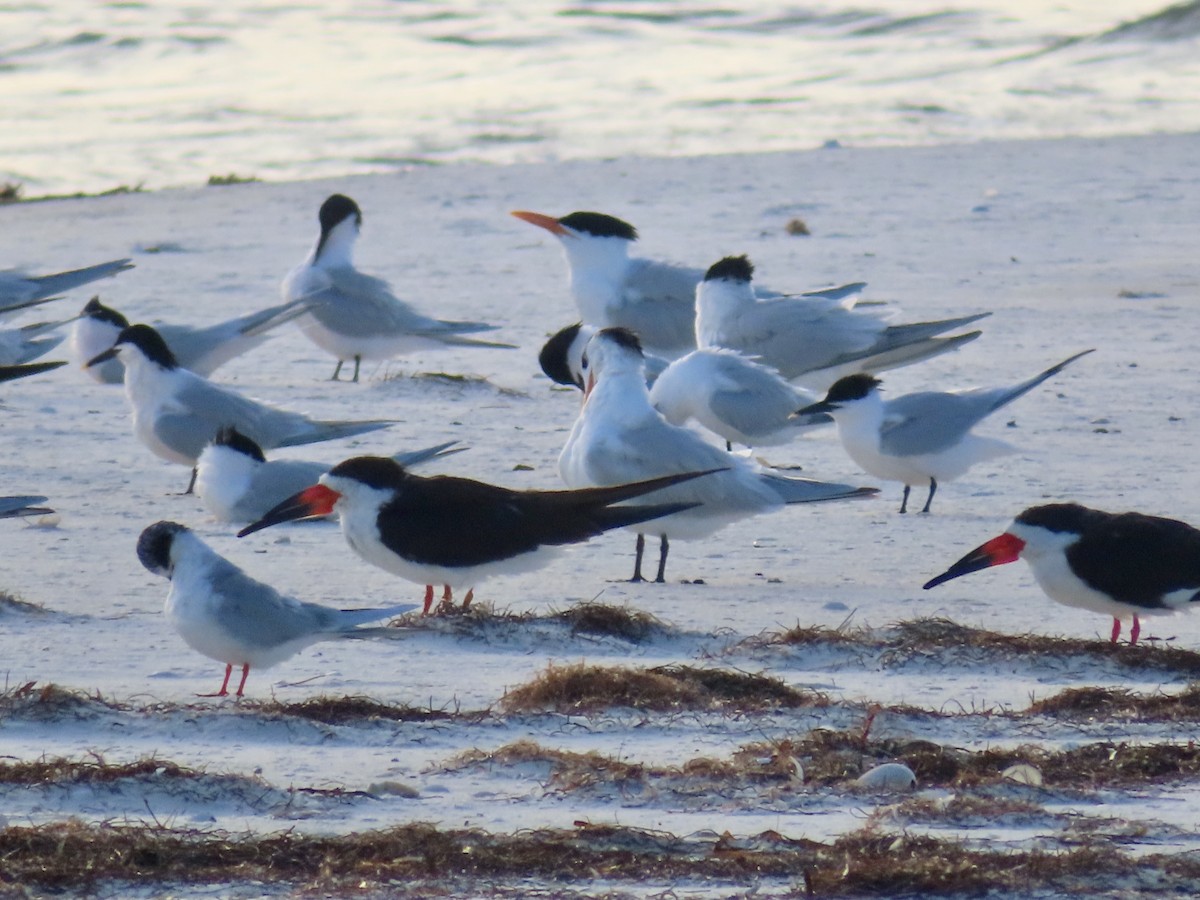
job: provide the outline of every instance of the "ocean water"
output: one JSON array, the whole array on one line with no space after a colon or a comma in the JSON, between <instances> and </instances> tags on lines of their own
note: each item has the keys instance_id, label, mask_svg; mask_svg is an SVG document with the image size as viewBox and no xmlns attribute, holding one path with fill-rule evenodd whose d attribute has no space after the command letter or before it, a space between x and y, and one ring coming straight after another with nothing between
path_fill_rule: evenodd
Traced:
<instances>
[{"instance_id":1,"label":"ocean water","mask_svg":"<svg viewBox=\"0 0 1200 900\"><path fill-rule=\"evenodd\" d=\"M458 0L452 3L423 0L223 0L219 2L93 2L89 0L0 1L0 183L20 184L26 196L140 184L148 188L202 184L213 174L279 180L377 171L457 160L512 161L801 149L833 141L856 145L922 144L990 139L1189 131L1200 128L1200 1L1170 8L1160 0L971 0L737 4L712 0Z\"/></svg>"}]
</instances>

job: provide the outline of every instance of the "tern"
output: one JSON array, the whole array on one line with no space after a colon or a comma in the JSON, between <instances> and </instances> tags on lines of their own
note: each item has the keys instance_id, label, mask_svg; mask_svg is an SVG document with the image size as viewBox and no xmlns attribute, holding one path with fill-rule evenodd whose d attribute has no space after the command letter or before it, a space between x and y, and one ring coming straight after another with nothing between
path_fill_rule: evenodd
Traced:
<instances>
[{"instance_id":1,"label":"tern","mask_svg":"<svg viewBox=\"0 0 1200 900\"><path fill-rule=\"evenodd\" d=\"M67 364L66 361L52 361L10 366L0 366L0 382L15 380L59 368Z\"/></svg>"},{"instance_id":2,"label":"tern","mask_svg":"<svg viewBox=\"0 0 1200 900\"><path fill-rule=\"evenodd\" d=\"M827 414L799 418L794 411L816 399L791 385L777 373L734 351L719 349L695 350L669 363L658 356L645 357L651 404L673 425L683 425L694 419L703 427L725 439L728 450L734 442L756 447L783 444L809 428L833 422ZM598 329L578 322L559 331L547 341L538 357L543 372L556 383L585 389L581 360L586 343Z\"/></svg>"},{"instance_id":3,"label":"tern","mask_svg":"<svg viewBox=\"0 0 1200 900\"><path fill-rule=\"evenodd\" d=\"M166 343L181 366L199 375L208 376L223 364L265 342L271 330L304 314L308 306L300 300L267 308L205 327L163 324L153 326ZM72 326L69 348L72 361L100 383L121 384L124 378L124 367L118 359L111 359L98 366L86 367L89 361L114 345L119 335L130 323L122 313L101 303L98 297L93 297L84 307Z\"/></svg>"},{"instance_id":4,"label":"tern","mask_svg":"<svg viewBox=\"0 0 1200 900\"><path fill-rule=\"evenodd\" d=\"M204 449L198 459L195 492L207 510L219 521L244 524L255 521L283 500L317 481L333 464L300 460L267 459L259 445L232 427L223 427ZM466 448L453 448L457 441L450 441L420 450L403 452L391 457L404 466L411 467L436 458L460 452Z\"/></svg>"},{"instance_id":5,"label":"tern","mask_svg":"<svg viewBox=\"0 0 1200 900\"><path fill-rule=\"evenodd\" d=\"M339 193L326 198L319 211L320 234L306 260L287 275L281 288L285 301L306 300L310 313L298 320L303 332L319 347L338 359L332 379L337 381L344 361L353 358L355 366L353 381L358 382L362 359L388 359L404 353L450 346L462 346L512 349L514 345L471 338L464 335L493 330L499 327L481 322L441 320L426 316L395 296L387 281L361 273L353 265L353 253L363 216L355 201Z\"/></svg>"},{"instance_id":6,"label":"tern","mask_svg":"<svg viewBox=\"0 0 1200 900\"><path fill-rule=\"evenodd\" d=\"M651 500L684 502L695 506L634 529L638 532L633 581L642 581L641 565L646 533L660 536L660 555L656 582L663 583L670 537L704 537L733 521L749 515L777 510L788 504L844 499L875 494L876 488L862 488L774 474L747 459L730 455L692 431L668 423L651 404L646 386L640 343L634 334L626 329L606 328L594 334L581 360L586 378L585 401L559 458L559 473L567 485L575 488L622 483L680 472L724 468L723 472L652 495Z\"/></svg>"},{"instance_id":7,"label":"tern","mask_svg":"<svg viewBox=\"0 0 1200 900\"><path fill-rule=\"evenodd\" d=\"M379 457L358 457L340 463L320 478L318 483L285 500L258 521L238 532L240 537L282 522L338 513L343 534L352 549L368 563L426 587L424 611L428 613L435 583L445 585L444 601L451 602L453 588L468 588L462 607L469 607L475 587L487 576L537 570L564 545L583 542L606 531L677 513L696 505L692 501L634 505L615 505L685 481L712 477L713 471L693 471L636 483L568 491L514 490L465 478L442 476L424 478L410 473L395 460Z\"/></svg>"},{"instance_id":8,"label":"tern","mask_svg":"<svg viewBox=\"0 0 1200 900\"><path fill-rule=\"evenodd\" d=\"M324 640L392 636L403 633L394 628L357 628L364 623L394 617L415 609L411 604L372 609L341 610L285 596L269 585L255 580L211 548L184 525L163 520L145 528L137 542L137 557L148 571L170 579L171 585L165 604L165 613L172 626L192 649L227 666L221 688L214 694L200 696L226 696L233 667L242 666L242 676L235 695L242 698L250 669L270 668L312 644Z\"/></svg>"},{"instance_id":9,"label":"tern","mask_svg":"<svg viewBox=\"0 0 1200 900\"><path fill-rule=\"evenodd\" d=\"M977 463L1013 452L1016 448L1001 440L971 434L971 428L987 416L1025 394L1092 350L1083 351L1014 386L997 388L977 388L954 392L918 392L884 401L879 388L881 381L868 373L847 376L834 383L824 400L800 409L797 414L829 413L835 420L843 446L851 458L870 475L905 484L900 512L905 514L912 485L929 483L929 493L922 512L928 513L939 481L949 481L960 476Z\"/></svg>"},{"instance_id":10,"label":"tern","mask_svg":"<svg viewBox=\"0 0 1200 900\"><path fill-rule=\"evenodd\" d=\"M19 310L57 299L59 294L101 278L112 276L134 267L130 259L120 259L80 269L39 276L31 276L15 270L0 271L0 319Z\"/></svg>"},{"instance_id":11,"label":"tern","mask_svg":"<svg viewBox=\"0 0 1200 900\"><path fill-rule=\"evenodd\" d=\"M17 366L32 362L54 349L64 340L64 336L50 333L65 323L62 322L43 322L10 329L0 329L0 366Z\"/></svg>"},{"instance_id":12,"label":"tern","mask_svg":"<svg viewBox=\"0 0 1200 900\"><path fill-rule=\"evenodd\" d=\"M1178 520L1132 512L1114 514L1071 503L1057 503L1027 508L1017 516L1004 533L979 546L923 586L927 589L985 568L1026 559L1043 591L1057 603L1113 616L1111 643L1118 642L1122 618L1131 618L1130 643L1136 645L1140 632L1140 615L1170 614L1200 602L1200 530Z\"/></svg>"},{"instance_id":13,"label":"tern","mask_svg":"<svg viewBox=\"0 0 1200 900\"><path fill-rule=\"evenodd\" d=\"M0 518L13 518L39 515L52 514L54 510L34 505L48 500L45 496L38 496L27 495L23 496L8 496L0 497Z\"/></svg>"},{"instance_id":14,"label":"tern","mask_svg":"<svg viewBox=\"0 0 1200 900\"><path fill-rule=\"evenodd\" d=\"M132 411L134 435L159 458L193 468L191 492L196 475L194 467L201 452L222 427L233 426L267 450L354 436L396 424L394 420L344 421L318 421L299 413L282 410L245 397L182 368L160 335L149 325L136 324L122 330L115 345L89 361L89 367L116 357L125 365L125 392Z\"/></svg>"},{"instance_id":15,"label":"tern","mask_svg":"<svg viewBox=\"0 0 1200 900\"><path fill-rule=\"evenodd\" d=\"M570 292L585 323L599 327L625 327L637 334L647 352L673 359L695 348L695 288L703 277L703 270L629 255L630 247L639 238L635 227L620 219L599 212L579 211L557 218L537 212L515 211L511 215L546 230L560 240L568 263ZM807 294L840 302L860 292L866 283L859 282Z\"/></svg>"},{"instance_id":16,"label":"tern","mask_svg":"<svg viewBox=\"0 0 1200 900\"><path fill-rule=\"evenodd\" d=\"M695 291L695 338L698 347L721 347L736 350L777 370L786 379L814 390L823 390L843 375L864 371L877 372L913 363L957 348L981 335L978 331L942 338L936 335L965 326L990 315L986 312L951 319L903 325L887 325L886 313L852 308L833 299L810 296L759 298L752 284L753 265L745 255L724 258L710 267Z\"/></svg>"}]
</instances>

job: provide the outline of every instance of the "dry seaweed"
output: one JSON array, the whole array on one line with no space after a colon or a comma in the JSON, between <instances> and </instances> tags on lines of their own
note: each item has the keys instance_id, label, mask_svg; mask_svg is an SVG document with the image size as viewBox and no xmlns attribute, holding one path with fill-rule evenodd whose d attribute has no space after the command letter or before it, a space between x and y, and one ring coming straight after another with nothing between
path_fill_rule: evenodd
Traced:
<instances>
[{"instance_id":1,"label":"dry seaweed","mask_svg":"<svg viewBox=\"0 0 1200 900\"><path fill-rule=\"evenodd\" d=\"M454 713L427 707L398 706L384 703L362 696L317 696L299 702L285 703L274 701L243 701L240 708L271 714L291 716L332 725L355 724L376 720L407 722L419 722L450 719L455 717Z\"/></svg>"}]
</instances>

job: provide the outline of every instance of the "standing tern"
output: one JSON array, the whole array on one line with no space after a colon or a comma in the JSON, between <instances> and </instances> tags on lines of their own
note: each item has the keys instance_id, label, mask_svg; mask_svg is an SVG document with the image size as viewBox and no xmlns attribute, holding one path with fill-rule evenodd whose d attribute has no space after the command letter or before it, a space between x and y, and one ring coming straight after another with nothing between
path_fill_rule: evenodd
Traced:
<instances>
[{"instance_id":1,"label":"standing tern","mask_svg":"<svg viewBox=\"0 0 1200 900\"><path fill-rule=\"evenodd\" d=\"M23 495L25 496L8 496L0 497L0 518L12 518L51 514L55 511L49 508L35 506L35 504L47 501L47 497L43 496Z\"/></svg>"},{"instance_id":2,"label":"standing tern","mask_svg":"<svg viewBox=\"0 0 1200 900\"><path fill-rule=\"evenodd\" d=\"M0 271L0 318L6 317L10 313L58 298L59 294L98 279L115 275L133 267L131 260L126 258L79 269L40 276L31 276L15 270Z\"/></svg>"},{"instance_id":3,"label":"standing tern","mask_svg":"<svg viewBox=\"0 0 1200 900\"><path fill-rule=\"evenodd\" d=\"M270 668L312 644L323 640L391 636L403 633L394 628L357 628L360 624L397 616L415 609L411 604L372 609L341 610L285 596L269 585L254 579L210 548L185 525L162 520L144 529L137 543L137 556L147 570L171 581L164 612L173 627L191 648L226 665L223 683L217 693L202 696L226 696L233 666L242 666L242 676L235 695L242 698L250 669Z\"/></svg>"},{"instance_id":4,"label":"standing tern","mask_svg":"<svg viewBox=\"0 0 1200 900\"><path fill-rule=\"evenodd\" d=\"M630 246L639 238L635 228L623 220L599 212L579 211L557 218L537 212L515 211L511 215L546 230L560 240L568 263L570 292L585 323L599 327L625 327L637 334L647 352L673 359L695 348L695 288L703 277L703 270L629 255ZM808 294L841 302L861 291L866 283L859 282Z\"/></svg>"},{"instance_id":5,"label":"standing tern","mask_svg":"<svg viewBox=\"0 0 1200 900\"><path fill-rule=\"evenodd\" d=\"M912 484L928 482L930 490L922 512L928 513L939 482L956 479L977 463L1013 452L1016 448L998 439L973 435L969 430L982 419L1035 388L1074 361L1094 350L1085 350L1016 385L998 388L977 388L954 392L919 392L884 401L880 391L881 380L865 373L847 376L834 383L824 400L798 410L798 414L829 413L835 419L843 446L857 464L876 477L905 483L900 513L905 513Z\"/></svg>"},{"instance_id":6,"label":"standing tern","mask_svg":"<svg viewBox=\"0 0 1200 900\"><path fill-rule=\"evenodd\" d=\"M783 444L809 428L833 422L826 413L807 417L795 417L795 411L815 399L784 380L778 373L734 351L717 348L692 351L669 364L659 357L645 357L651 404L673 425L683 425L692 420L725 439L728 450L734 442L756 447ZM579 323L562 329L548 340L538 356L543 372L558 384L586 387L582 372L583 349L597 329Z\"/></svg>"},{"instance_id":7,"label":"standing tern","mask_svg":"<svg viewBox=\"0 0 1200 900\"><path fill-rule=\"evenodd\" d=\"M267 341L271 330L304 314L308 308L302 300L273 306L206 327L160 324L154 326L182 367L206 377L225 363ZM118 359L111 359L98 366L88 367L87 362L114 345L121 331L130 324L123 314L101 303L98 297L93 297L84 307L72 327L69 347L72 361L100 383L121 384L124 378L124 367Z\"/></svg>"},{"instance_id":8,"label":"standing tern","mask_svg":"<svg viewBox=\"0 0 1200 900\"><path fill-rule=\"evenodd\" d=\"M694 505L690 508L638 528L633 581L642 581L641 565L646 533L660 536L660 555L656 582L663 583L670 537L689 538L707 536L726 524L749 515L777 510L788 504L860 497L876 493L876 488L861 488L775 474L744 458L729 455L690 430L668 423L649 401L639 340L627 329L609 328L596 332L586 348L582 362L586 376L585 399L578 418L558 459L560 476L570 487L616 484L679 472L722 468L726 470L658 493L649 498L655 501L676 501Z\"/></svg>"},{"instance_id":9,"label":"standing tern","mask_svg":"<svg viewBox=\"0 0 1200 900\"><path fill-rule=\"evenodd\" d=\"M713 478L713 471L694 471L629 484L569 491L514 490L469 479L445 476L425 478L408 473L396 460L378 457L357 457L341 463L319 478L319 483L292 496L239 533L240 537L281 522L337 513L347 542L367 562L426 587L424 610L429 612L435 583L445 585L444 602L451 603L453 588L468 588L462 607L469 607L475 586L490 575L532 571L542 566L565 545L583 542L606 531L677 513L696 505L691 501L636 505L614 505L687 480ZM722 458L715 469L727 462Z\"/></svg>"},{"instance_id":10,"label":"standing tern","mask_svg":"<svg viewBox=\"0 0 1200 900\"><path fill-rule=\"evenodd\" d=\"M344 421L317 421L299 413L282 410L245 397L182 368L160 335L149 325L136 324L122 330L115 345L89 361L88 366L100 364L113 357L119 358L125 367L125 392L131 408L135 436L158 457L193 468L191 490L196 476L194 467L201 452L222 427L233 426L267 450L354 436L396 424L394 420Z\"/></svg>"},{"instance_id":11,"label":"standing tern","mask_svg":"<svg viewBox=\"0 0 1200 900\"><path fill-rule=\"evenodd\" d=\"M18 379L56 369L68 364L64 361L51 361L19 365L5 366L0 366L0 382L4 382Z\"/></svg>"},{"instance_id":12,"label":"standing tern","mask_svg":"<svg viewBox=\"0 0 1200 900\"><path fill-rule=\"evenodd\" d=\"M711 266L695 291L695 334L698 347L722 347L737 350L779 371L784 378L814 390L824 390L841 375L867 371L878 372L919 361L957 348L981 335L979 331L942 338L935 336L962 327L990 315L986 312L952 319L902 325L886 325L886 313L851 308L831 299L815 297L758 298L752 284L753 265L745 255L725 258Z\"/></svg>"},{"instance_id":13,"label":"standing tern","mask_svg":"<svg viewBox=\"0 0 1200 900\"><path fill-rule=\"evenodd\" d=\"M283 500L317 481L333 465L301 460L267 459L258 444L232 427L221 428L198 457L195 492L207 510L219 521L244 524L255 521ZM396 454L392 458L405 467L412 467L435 458L460 452L466 448L453 448L457 441L450 441L420 450Z\"/></svg>"},{"instance_id":14,"label":"standing tern","mask_svg":"<svg viewBox=\"0 0 1200 900\"><path fill-rule=\"evenodd\" d=\"M1140 616L1174 613L1200 601L1200 531L1182 521L1130 512L1113 514L1069 502L1029 507L1019 514L1002 534L976 548L923 586L927 590L947 581L989 567L1026 559L1043 591L1057 603L1113 616L1111 643L1118 642L1122 618L1131 617L1130 644L1136 644L1140 633Z\"/></svg>"},{"instance_id":15,"label":"standing tern","mask_svg":"<svg viewBox=\"0 0 1200 900\"><path fill-rule=\"evenodd\" d=\"M320 233L306 260L290 272L281 286L285 301L307 300L310 313L298 320L303 331L317 346L334 356L338 362L331 380L337 380L344 361L353 358L355 366L353 381L358 382L362 359L388 359L403 353L454 346L466 346L513 349L513 345L470 338L466 334L495 330L498 326L480 322L442 320L423 315L395 296L386 280L360 273L353 265L353 253L363 216L355 201L339 193L326 198L319 211Z\"/></svg>"}]
</instances>

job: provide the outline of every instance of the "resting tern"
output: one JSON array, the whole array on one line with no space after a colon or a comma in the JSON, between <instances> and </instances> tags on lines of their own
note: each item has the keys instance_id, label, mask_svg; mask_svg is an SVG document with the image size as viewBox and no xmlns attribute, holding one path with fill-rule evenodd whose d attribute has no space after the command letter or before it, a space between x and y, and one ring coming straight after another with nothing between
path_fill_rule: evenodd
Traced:
<instances>
[{"instance_id":1,"label":"resting tern","mask_svg":"<svg viewBox=\"0 0 1200 900\"><path fill-rule=\"evenodd\" d=\"M242 666L242 675L235 696L242 697L250 669L270 668L317 641L398 635L395 628L357 628L360 624L397 616L416 608L411 604L372 609L341 610L285 596L269 585L256 580L210 548L185 525L162 520L144 529L137 543L137 556L146 569L171 581L164 612L173 627L193 650L227 665L220 690L207 696L226 696L233 666Z\"/></svg>"},{"instance_id":2,"label":"resting tern","mask_svg":"<svg viewBox=\"0 0 1200 900\"><path fill-rule=\"evenodd\" d=\"M683 425L692 419L724 439L729 450L734 442L756 447L782 444L811 427L832 423L831 417L822 413L809 417L794 417L795 411L815 398L796 388L772 370L734 351L718 349L694 350L669 364L659 357L646 357L651 404L673 425ZM581 362L584 348L597 329L578 323L558 331L543 347L538 359L544 373L556 383L585 388Z\"/></svg>"},{"instance_id":3,"label":"resting tern","mask_svg":"<svg viewBox=\"0 0 1200 900\"><path fill-rule=\"evenodd\" d=\"M10 496L0 497L0 518L11 518L50 514L55 510L33 505L47 500L46 496L37 496L27 495L25 496Z\"/></svg>"},{"instance_id":4,"label":"resting tern","mask_svg":"<svg viewBox=\"0 0 1200 900\"><path fill-rule=\"evenodd\" d=\"M877 372L913 363L959 347L981 335L979 331L941 338L935 336L964 326L991 314L983 313L939 321L888 326L883 312L850 308L838 302L818 297L758 298L752 284L753 266L745 255L725 258L711 266L696 289L695 337L698 347L721 347L737 350L779 371L784 378L814 390L824 390L841 375L866 371Z\"/></svg>"},{"instance_id":5,"label":"resting tern","mask_svg":"<svg viewBox=\"0 0 1200 900\"><path fill-rule=\"evenodd\" d=\"M66 365L66 361L52 361L11 366L0 366L0 382L10 381L53 370Z\"/></svg>"},{"instance_id":6,"label":"resting tern","mask_svg":"<svg viewBox=\"0 0 1200 900\"><path fill-rule=\"evenodd\" d=\"M798 414L829 413L838 425L839 436L848 454L862 469L879 478L905 483L900 513L905 513L912 484L928 482L930 490L922 512L928 513L939 482L956 479L977 463L1015 451L1006 441L970 434L970 429L982 419L1028 392L1091 351L1087 349L1014 386L998 388L977 388L954 392L919 392L884 401L880 391L881 380L865 373L847 376L834 383L824 400L798 410Z\"/></svg>"},{"instance_id":7,"label":"resting tern","mask_svg":"<svg viewBox=\"0 0 1200 900\"><path fill-rule=\"evenodd\" d=\"M194 465L203 449L222 427L233 426L266 449L307 444L362 434L395 424L394 420L346 421L317 421L299 413L282 410L245 397L182 368L159 334L149 325L137 324L124 328L113 347L93 358L87 365L98 365L116 356L125 365L125 392L131 408L135 436L155 454L167 461L193 467L192 484L195 479Z\"/></svg>"},{"instance_id":8,"label":"resting tern","mask_svg":"<svg viewBox=\"0 0 1200 900\"><path fill-rule=\"evenodd\" d=\"M650 500L687 502L695 507L635 529L638 533L633 581L642 581L641 564L646 533L660 536L660 557L656 582L663 582L670 537L689 538L706 536L733 521L749 515L777 510L788 504L859 497L876 493L875 488L860 488L774 474L747 459L729 455L690 430L670 424L651 405L645 382L641 347L635 335L626 329L606 328L594 334L581 360L586 378L585 399L578 418L559 457L560 476L571 488L612 484L688 471L727 468L706 478L654 494Z\"/></svg>"},{"instance_id":9,"label":"resting tern","mask_svg":"<svg viewBox=\"0 0 1200 900\"><path fill-rule=\"evenodd\" d=\"M11 270L0 271L0 319L19 310L57 299L59 294L98 279L115 275L133 267L131 259L120 259L80 269L39 276L32 276Z\"/></svg>"},{"instance_id":10,"label":"resting tern","mask_svg":"<svg viewBox=\"0 0 1200 900\"><path fill-rule=\"evenodd\" d=\"M221 428L198 457L195 491L204 506L220 522L252 523L283 500L315 482L333 466L329 464L301 460L267 459L258 444L232 427ZM412 467L435 458L460 452L465 448L450 449L458 442L450 441L420 450L403 452L391 457L404 466Z\"/></svg>"},{"instance_id":11,"label":"resting tern","mask_svg":"<svg viewBox=\"0 0 1200 900\"><path fill-rule=\"evenodd\" d=\"M153 326L171 350L181 367L206 377L225 363L267 341L271 330L304 314L307 307L303 301L294 301L267 308L205 327L163 324ZM84 307L72 326L69 348L72 361L100 383L121 384L124 378L124 367L118 359L111 359L98 366L88 367L87 362L114 345L119 335L130 323L122 313L101 303L98 297L93 297Z\"/></svg>"},{"instance_id":12,"label":"resting tern","mask_svg":"<svg viewBox=\"0 0 1200 900\"><path fill-rule=\"evenodd\" d=\"M1122 618L1131 617L1130 643L1136 645L1140 632L1140 616L1174 613L1200 601L1200 531L1181 521L1131 512L1113 514L1069 502L1029 507L1018 515L1003 534L981 545L924 585L925 590L980 569L1026 559L1043 591L1057 603L1113 616L1111 643L1118 641Z\"/></svg>"},{"instance_id":13,"label":"resting tern","mask_svg":"<svg viewBox=\"0 0 1200 900\"><path fill-rule=\"evenodd\" d=\"M385 280L361 273L353 266L353 253L363 214L354 200L338 193L326 198L319 211L320 233L307 259L289 273L281 286L285 301L307 301L310 313L298 320L303 331L317 346L333 355L338 361L332 379L337 381L343 362L353 358L355 366L353 381L357 382L362 359L388 359L403 353L449 346L467 346L512 349L514 345L469 338L467 334L494 330L498 327L482 322L441 320L426 316L395 296Z\"/></svg>"},{"instance_id":14,"label":"resting tern","mask_svg":"<svg viewBox=\"0 0 1200 900\"><path fill-rule=\"evenodd\" d=\"M684 481L713 477L711 472L693 471L636 483L571 491L519 491L468 479L445 476L425 478L411 474L393 459L359 456L336 465L313 486L284 501L252 525L239 531L239 537L284 521L338 513L345 540L367 562L426 587L425 612L429 611L435 583L445 585L444 601L451 602L453 588L468 588L462 607L470 606L474 589L486 576L537 570L564 545L583 542L606 531L677 513L696 505L691 501L636 505L614 505Z\"/></svg>"},{"instance_id":15,"label":"resting tern","mask_svg":"<svg viewBox=\"0 0 1200 900\"><path fill-rule=\"evenodd\" d=\"M703 277L703 270L628 255L631 245L639 238L635 227L617 218L598 212L580 211L558 218L536 212L514 211L511 215L546 230L558 238L563 247L569 270L570 292L585 323L599 327L626 327L637 334L647 352L673 359L695 348L695 288ZM842 301L862 290L866 283L859 282L805 295Z\"/></svg>"},{"instance_id":16,"label":"resting tern","mask_svg":"<svg viewBox=\"0 0 1200 900\"><path fill-rule=\"evenodd\" d=\"M9 329L0 329L0 365L9 366L23 365L38 359L56 347L64 340L64 336L50 333L61 326L64 322L45 322Z\"/></svg>"}]
</instances>

